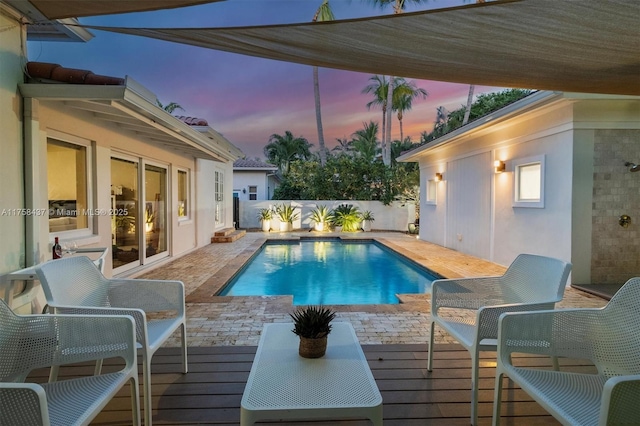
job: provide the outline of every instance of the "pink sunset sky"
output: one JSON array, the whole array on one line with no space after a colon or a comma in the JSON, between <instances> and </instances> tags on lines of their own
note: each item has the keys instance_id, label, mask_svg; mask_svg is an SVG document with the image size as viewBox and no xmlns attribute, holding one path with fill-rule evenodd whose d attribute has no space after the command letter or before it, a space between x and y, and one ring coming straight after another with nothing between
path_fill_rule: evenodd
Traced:
<instances>
[{"instance_id":1,"label":"pink sunset sky","mask_svg":"<svg viewBox=\"0 0 640 426\"><path fill-rule=\"evenodd\" d=\"M95 38L86 43L28 42L28 56L31 61L54 62L66 67L88 69L98 74L120 77L128 75L155 93L162 103L176 102L185 109L174 114L202 118L244 152L246 156L264 158L263 149L272 134L282 134L289 129L295 136L303 136L318 149L313 90L312 67L251 57L138 37L92 30ZM309 22L322 0L229 0L222 2L172 10L79 19L84 24L133 27L222 27ZM382 112L377 107L367 111L366 105L373 97L361 93L372 75L323 68L319 70L324 134L328 149L336 145L336 138L348 138L366 122L373 120L381 124ZM430 94L426 100L416 99L412 110L404 114L404 134L419 142L421 132L432 130L436 115L436 108L442 106L452 111L466 102L469 85L419 80L412 80ZM373 7L370 2L355 0L330 0L336 19L344 19L389 14L392 8ZM409 4L408 11L457 6L474 2L461 0L430 0L421 5ZM501 90L493 87L478 86L475 94ZM398 120L394 118L391 137L399 138Z\"/></svg>"}]
</instances>

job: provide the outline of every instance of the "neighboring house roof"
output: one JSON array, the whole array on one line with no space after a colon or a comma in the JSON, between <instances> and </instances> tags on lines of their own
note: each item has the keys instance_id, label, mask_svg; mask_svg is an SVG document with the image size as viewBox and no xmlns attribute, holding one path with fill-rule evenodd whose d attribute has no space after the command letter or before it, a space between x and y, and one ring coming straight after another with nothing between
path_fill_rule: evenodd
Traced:
<instances>
[{"instance_id":1,"label":"neighboring house roof","mask_svg":"<svg viewBox=\"0 0 640 426\"><path fill-rule=\"evenodd\" d=\"M190 125L157 106L157 98L153 93L129 77L121 78L97 75L89 71L62 67L57 64L30 62L26 68L30 82L18 86L23 97L64 103L64 105L91 113L94 118L107 122L121 130L134 133L138 139L169 150L173 150L200 158L226 162L235 160L243 155L241 151L220 134L208 126Z\"/></svg>"},{"instance_id":2,"label":"neighboring house roof","mask_svg":"<svg viewBox=\"0 0 640 426\"><path fill-rule=\"evenodd\" d=\"M262 162L262 161L246 159L238 159L233 164L234 171L249 170L256 171L254 170L270 171L274 171L278 170L278 167L274 165Z\"/></svg>"},{"instance_id":3,"label":"neighboring house roof","mask_svg":"<svg viewBox=\"0 0 640 426\"><path fill-rule=\"evenodd\" d=\"M463 142L469 139L461 138L461 136L470 134L498 124L514 117L543 106L549 106L563 100L576 100L580 99L609 100L640 99L640 96L586 94L545 91L538 91L527 96L502 108L477 119L430 142L407 152L398 157L396 161L405 162L414 162L419 161L420 157L429 153L433 150L451 142Z\"/></svg>"}]
</instances>

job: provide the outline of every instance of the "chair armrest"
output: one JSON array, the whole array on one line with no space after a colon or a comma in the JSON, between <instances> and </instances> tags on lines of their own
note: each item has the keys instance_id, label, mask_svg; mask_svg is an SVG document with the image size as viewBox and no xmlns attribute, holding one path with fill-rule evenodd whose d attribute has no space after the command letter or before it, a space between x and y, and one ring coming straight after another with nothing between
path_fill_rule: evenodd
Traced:
<instances>
[{"instance_id":1,"label":"chair armrest","mask_svg":"<svg viewBox=\"0 0 640 426\"><path fill-rule=\"evenodd\" d=\"M479 277L477 278L445 279L432 281L431 290L431 300L432 314L436 314L438 309L442 307L453 308L474 309L478 309L483 306L490 305L502 304L506 302L503 298L500 285L502 277Z\"/></svg>"},{"instance_id":2,"label":"chair armrest","mask_svg":"<svg viewBox=\"0 0 640 426\"><path fill-rule=\"evenodd\" d=\"M0 415L0 425L11 425L26 424L33 425L49 425L49 415L45 391L41 386L33 383L6 383L0 382Z\"/></svg>"},{"instance_id":3,"label":"chair armrest","mask_svg":"<svg viewBox=\"0 0 640 426\"><path fill-rule=\"evenodd\" d=\"M555 301L551 301L540 303L514 303L480 307L476 313L477 337L477 342L487 339L498 339L498 334L499 318L503 313L526 312L535 311L552 310L555 305Z\"/></svg>"},{"instance_id":4,"label":"chair armrest","mask_svg":"<svg viewBox=\"0 0 640 426\"><path fill-rule=\"evenodd\" d=\"M108 296L111 307L132 308L142 309L146 312L173 311L177 311L179 316L184 315L185 306L184 285L181 281L155 280L129 279L111 279L109 282Z\"/></svg>"},{"instance_id":5,"label":"chair armrest","mask_svg":"<svg viewBox=\"0 0 640 426\"><path fill-rule=\"evenodd\" d=\"M608 379L604 386L603 393L601 399L600 424L628 424L631 419L640 419L640 375L636 375L618 376Z\"/></svg>"},{"instance_id":6,"label":"chair armrest","mask_svg":"<svg viewBox=\"0 0 640 426\"><path fill-rule=\"evenodd\" d=\"M572 357L592 360L592 354L591 347L599 341L598 330L602 309L563 309L532 312L517 312L505 313L500 316L498 323L498 358L506 364L510 365L510 353L527 353L551 356Z\"/></svg>"}]
</instances>

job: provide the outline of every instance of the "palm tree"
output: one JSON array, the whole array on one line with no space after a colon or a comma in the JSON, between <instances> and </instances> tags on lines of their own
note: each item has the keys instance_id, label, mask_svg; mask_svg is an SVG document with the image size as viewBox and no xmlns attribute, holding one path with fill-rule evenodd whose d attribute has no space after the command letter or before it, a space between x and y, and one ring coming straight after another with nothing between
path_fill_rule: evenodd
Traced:
<instances>
[{"instance_id":1,"label":"palm tree","mask_svg":"<svg viewBox=\"0 0 640 426\"><path fill-rule=\"evenodd\" d=\"M383 76L376 75L369 78L370 83L361 92L367 94L373 94L374 99L365 105L369 110L373 106L380 106L382 110L382 132L381 149L384 163L386 157L387 145L387 140L385 139L388 122L387 117L387 110L391 111L391 108L388 108L388 103L387 101L389 93L389 85L387 79Z\"/></svg>"},{"instance_id":2,"label":"palm tree","mask_svg":"<svg viewBox=\"0 0 640 426\"><path fill-rule=\"evenodd\" d=\"M397 116L399 121L400 133L400 141L404 141L403 126L403 113L412 109L412 103L415 98L421 97L425 100L428 95L427 90L420 88L418 88L414 82L408 82L403 79L398 79L393 95L393 109L397 112Z\"/></svg>"},{"instance_id":3,"label":"palm tree","mask_svg":"<svg viewBox=\"0 0 640 426\"><path fill-rule=\"evenodd\" d=\"M177 109L184 111L184 109L182 106L175 102L171 102L167 105L163 105L157 98L156 100L157 106L161 108L167 112L167 113L171 114Z\"/></svg>"},{"instance_id":4,"label":"palm tree","mask_svg":"<svg viewBox=\"0 0 640 426\"><path fill-rule=\"evenodd\" d=\"M363 129L358 130L352 134L354 138L352 143L354 151L362 158L369 162L373 162L378 152L378 141L377 137L378 131L378 124L372 121L368 123L363 123Z\"/></svg>"},{"instance_id":5,"label":"palm tree","mask_svg":"<svg viewBox=\"0 0 640 426\"><path fill-rule=\"evenodd\" d=\"M324 139L321 112L320 91L319 86L318 67L314 65L313 70L314 98L315 102L316 117L318 136L319 150L320 162L322 168L325 165L326 161L326 151ZM313 18L312 22L316 22L331 21L335 19L328 0L324 0L317 10Z\"/></svg>"},{"instance_id":6,"label":"palm tree","mask_svg":"<svg viewBox=\"0 0 640 426\"><path fill-rule=\"evenodd\" d=\"M338 143L332 150L333 151L339 152L348 155L350 155L353 150L352 141L349 141L346 137L344 138L335 138Z\"/></svg>"},{"instance_id":7,"label":"palm tree","mask_svg":"<svg viewBox=\"0 0 640 426\"><path fill-rule=\"evenodd\" d=\"M383 161L385 165L390 165L390 153L387 147L391 139L391 109L386 110L386 117L387 127L383 131L382 146ZM382 8L390 4L392 5L394 14L398 14L403 13L405 5L408 1L418 4L428 0L366 0L373 4L381 7ZM387 88L387 94L386 98L391 98L393 93L393 89L395 81L394 76L389 76L389 84ZM384 122L383 124L383 129L384 129Z\"/></svg>"},{"instance_id":8,"label":"palm tree","mask_svg":"<svg viewBox=\"0 0 640 426\"><path fill-rule=\"evenodd\" d=\"M264 148L264 153L270 163L277 165L280 171L283 175L287 175L289 171L289 166L292 161L297 160L306 160L313 156L310 151L311 145L305 137L294 137L290 131L286 131L284 136L276 134L271 135L268 143Z\"/></svg>"}]
</instances>

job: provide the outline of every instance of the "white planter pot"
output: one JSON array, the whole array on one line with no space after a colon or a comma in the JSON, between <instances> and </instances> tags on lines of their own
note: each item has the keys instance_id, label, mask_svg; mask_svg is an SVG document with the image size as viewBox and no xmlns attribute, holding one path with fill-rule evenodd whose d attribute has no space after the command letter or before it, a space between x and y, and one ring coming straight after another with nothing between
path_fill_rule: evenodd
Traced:
<instances>
[{"instance_id":1,"label":"white planter pot","mask_svg":"<svg viewBox=\"0 0 640 426\"><path fill-rule=\"evenodd\" d=\"M372 226L371 221L367 220L363 220L361 224L362 226L362 230L366 232L370 232L372 228Z\"/></svg>"},{"instance_id":2,"label":"white planter pot","mask_svg":"<svg viewBox=\"0 0 640 426\"><path fill-rule=\"evenodd\" d=\"M287 222L280 222L280 232L288 232L292 230L292 224Z\"/></svg>"},{"instance_id":3,"label":"white planter pot","mask_svg":"<svg viewBox=\"0 0 640 426\"><path fill-rule=\"evenodd\" d=\"M341 226L335 226L334 229L335 232L342 232L342 228L344 227Z\"/></svg>"},{"instance_id":4,"label":"white planter pot","mask_svg":"<svg viewBox=\"0 0 640 426\"><path fill-rule=\"evenodd\" d=\"M265 232L269 232L270 230L271 225L270 220L263 220L262 223L262 231Z\"/></svg>"},{"instance_id":5,"label":"white planter pot","mask_svg":"<svg viewBox=\"0 0 640 426\"><path fill-rule=\"evenodd\" d=\"M323 232L325 229L325 223L323 222L319 223L315 223L314 226L314 230L319 232Z\"/></svg>"}]
</instances>

